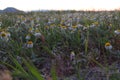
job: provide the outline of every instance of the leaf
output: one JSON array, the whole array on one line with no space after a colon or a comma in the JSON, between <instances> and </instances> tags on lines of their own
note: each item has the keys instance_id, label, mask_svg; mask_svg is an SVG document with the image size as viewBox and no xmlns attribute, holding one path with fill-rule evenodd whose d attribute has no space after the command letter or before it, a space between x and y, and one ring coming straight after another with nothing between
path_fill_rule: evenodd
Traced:
<instances>
[{"instance_id":1,"label":"leaf","mask_svg":"<svg viewBox=\"0 0 120 80\"><path fill-rule=\"evenodd\" d=\"M24 63L28 68L30 72L31 72L33 76L36 76L34 77L38 80L44 80L44 79L37 69L30 61L31 60L27 60L27 61L23 58L22 58Z\"/></svg>"},{"instance_id":2,"label":"leaf","mask_svg":"<svg viewBox=\"0 0 120 80\"><path fill-rule=\"evenodd\" d=\"M52 80L58 80L57 77L56 69L54 65L53 64L51 70Z\"/></svg>"}]
</instances>

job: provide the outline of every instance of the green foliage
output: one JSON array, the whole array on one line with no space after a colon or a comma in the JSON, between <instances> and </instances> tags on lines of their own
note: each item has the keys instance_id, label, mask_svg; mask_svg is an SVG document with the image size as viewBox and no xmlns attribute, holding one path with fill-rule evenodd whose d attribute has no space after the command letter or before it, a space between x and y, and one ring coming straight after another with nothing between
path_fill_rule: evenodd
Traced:
<instances>
[{"instance_id":1,"label":"green foliage","mask_svg":"<svg viewBox=\"0 0 120 80\"><path fill-rule=\"evenodd\" d=\"M52 80L58 80L57 76L56 69L54 65L52 65L51 70L51 72Z\"/></svg>"},{"instance_id":2,"label":"green foliage","mask_svg":"<svg viewBox=\"0 0 120 80\"><path fill-rule=\"evenodd\" d=\"M59 72L60 76L65 76L68 74L67 76L76 75L79 77L79 71L77 72L74 71L81 70L84 68L87 69L98 66L102 68L106 68L106 63L108 68L108 66L116 61L119 61L120 54L120 45L119 47L120 39L120 31L119 33L120 25L120 12L118 11L105 11L97 12L85 11L87 12L81 11L77 11L79 12L73 11L49 11L47 12L31 12L20 14L10 14L8 13L4 14L0 14L0 23L0 53L1 57L0 58L1 62L9 67L13 73L13 75L24 79L35 80L43 80L45 79L41 76L47 73L51 74L53 80L57 80L59 75L57 75ZM108 50L104 47L107 42L111 43L112 49ZM71 57L71 51L74 51L76 53L74 56L76 60L75 61L71 59L73 55ZM58 66L51 64L51 60L56 60L54 64L58 64L60 66ZM44 69L49 71L47 72L43 72L43 74L40 74L39 71L42 72ZM30 34L30 39L26 39L26 35ZM113 75L109 77L114 80L115 78L113 73ZM32 44L33 42L33 47L27 47ZM30 40L32 43L27 44ZM110 70L107 68L106 72ZM117 33L114 31L118 30L118 32ZM78 64L82 65L80 66L76 65ZM78 78L80 79L84 79L84 76L83 78ZM36 37L36 33L38 33L37 35ZM87 73L83 75L85 76Z\"/></svg>"}]
</instances>

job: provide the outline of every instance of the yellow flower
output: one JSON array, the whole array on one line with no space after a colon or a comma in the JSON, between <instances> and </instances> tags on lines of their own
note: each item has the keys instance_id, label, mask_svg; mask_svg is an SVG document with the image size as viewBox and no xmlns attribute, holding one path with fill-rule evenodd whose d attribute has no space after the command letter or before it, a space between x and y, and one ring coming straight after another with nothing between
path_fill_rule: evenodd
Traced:
<instances>
[{"instance_id":1,"label":"yellow flower","mask_svg":"<svg viewBox=\"0 0 120 80\"><path fill-rule=\"evenodd\" d=\"M31 28L33 27L29 28L29 32L32 33L33 33L33 28Z\"/></svg>"},{"instance_id":2,"label":"yellow flower","mask_svg":"<svg viewBox=\"0 0 120 80\"><path fill-rule=\"evenodd\" d=\"M40 32L38 28L36 28L35 31L36 33Z\"/></svg>"},{"instance_id":3,"label":"yellow flower","mask_svg":"<svg viewBox=\"0 0 120 80\"><path fill-rule=\"evenodd\" d=\"M51 24L50 27L51 28L57 27L56 26L55 24Z\"/></svg>"},{"instance_id":4,"label":"yellow flower","mask_svg":"<svg viewBox=\"0 0 120 80\"><path fill-rule=\"evenodd\" d=\"M72 26L73 29L76 29L78 27L76 26Z\"/></svg>"},{"instance_id":5,"label":"yellow flower","mask_svg":"<svg viewBox=\"0 0 120 80\"><path fill-rule=\"evenodd\" d=\"M5 32L1 32L0 34L0 38L4 41L8 41L10 36L10 32L9 34Z\"/></svg>"},{"instance_id":6,"label":"yellow flower","mask_svg":"<svg viewBox=\"0 0 120 80\"><path fill-rule=\"evenodd\" d=\"M105 48L108 50L112 49L112 45L108 42L105 44Z\"/></svg>"},{"instance_id":7,"label":"yellow flower","mask_svg":"<svg viewBox=\"0 0 120 80\"><path fill-rule=\"evenodd\" d=\"M108 41L105 45L106 46L110 46L111 45Z\"/></svg>"},{"instance_id":8,"label":"yellow flower","mask_svg":"<svg viewBox=\"0 0 120 80\"><path fill-rule=\"evenodd\" d=\"M66 29L68 27L64 26L61 26L61 28Z\"/></svg>"},{"instance_id":9,"label":"yellow flower","mask_svg":"<svg viewBox=\"0 0 120 80\"><path fill-rule=\"evenodd\" d=\"M27 44L27 48L33 48L33 42L32 41L28 41Z\"/></svg>"},{"instance_id":10,"label":"yellow flower","mask_svg":"<svg viewBox=\"0 0 120 80\"><path fill-rule=\"evenodd\" d=\"M32 41L28 41L27 44L33 44L33 42Z\"/></svg>"},{"instance_id":11,"label":"yellow flower","mask_svg":"<svg viewBox=\"0 0 120 80\"><path fill-rule=\"evenodd\" d=\"M60 23L61 23L61 24L65 22L63 19Z\"/></svg>"},{"instance_id":12,"label":"yellow flower","mask_svg":"<svg viewBox=\"0 0 120 80\"><path fill-rule=\"evenodd\" d=\"M45 26L46 29L49 29L49 26Z\"/></svg>"},{"instance_id":13,"label":"yellow flower","mask_svg":"<svg viewBox=\"0 0 120 80\"><path fill-rule=\"evenodd\" d=\"M112 24L109 24L109 26L112 26Z\"/></svg>"},{"instance_id":14,"label":"yellow flower","mask_svg":"<svg viewBox=\"0 0 120 80\"><path fill-rule=\"evenodd\" d=\"M1 37L6 37L6 33L4 32L2 32L1 35Z\"/></svg>"},{"instance_id":15,"label":"yellow flower","mask_svg":"<svg viewBox=\"0 0 120 80\"><path fill-rule=\"evenodd\" d=\"M94 23L97 27L99 23L98 22L94 22Z\"/></svg>"}]
</instances>

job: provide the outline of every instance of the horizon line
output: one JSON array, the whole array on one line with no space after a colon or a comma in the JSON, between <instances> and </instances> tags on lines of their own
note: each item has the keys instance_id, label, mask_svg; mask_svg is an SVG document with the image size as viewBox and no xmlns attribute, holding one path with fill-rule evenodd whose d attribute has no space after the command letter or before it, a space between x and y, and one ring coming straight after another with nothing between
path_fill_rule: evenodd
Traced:
<instances>
[{"instance_id":1,"label":"horizon line","mask_svg":"<svg viewBox=\"0 0 120 80\"><path fill-rule=\"evenodd\" d=\"M75 11L111 11L120 10L120 7L112 9L107 9L103 8L95 9L96 8L86 9L87 8L83 9L37 9L29 10L25 10L19 9L15 7L7 7L3 9L0 9L1 10L3 10L7 8L13 8L23 11L27 12L32 11L39 11L43 10L48 11L70 11L68 10Z\"/></svg>"}]
</instances>

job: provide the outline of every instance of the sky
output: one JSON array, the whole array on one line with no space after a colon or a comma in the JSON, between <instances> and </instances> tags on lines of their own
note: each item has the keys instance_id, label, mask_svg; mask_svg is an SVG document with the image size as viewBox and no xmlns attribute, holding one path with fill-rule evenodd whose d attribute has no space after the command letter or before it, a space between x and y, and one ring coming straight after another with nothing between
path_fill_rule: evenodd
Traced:
<instances>
[{"instance_id":1,"label":"sky","mask_svg":"<svg viewBox=\"0 0 120 80\"><path fill-rule=\"evenodd\" d=\"M43 9L48 10L94 10L92 9L101 10L99 9L112 10L118 8L120 8L120 0L0 0L0 10L2 10L6 8L7 7L14 7L21 10L25 11L38 10L45 10Z\"/></svg>"}]
</instances>

